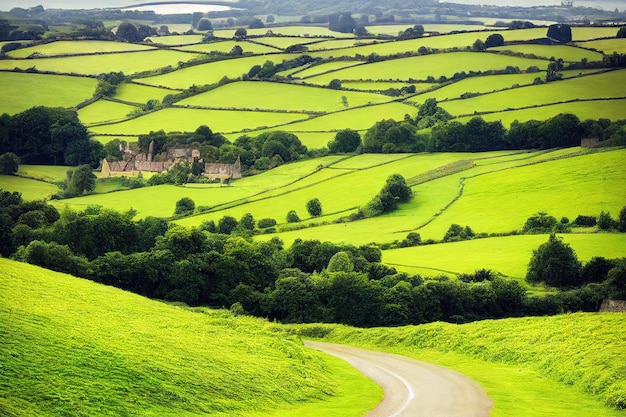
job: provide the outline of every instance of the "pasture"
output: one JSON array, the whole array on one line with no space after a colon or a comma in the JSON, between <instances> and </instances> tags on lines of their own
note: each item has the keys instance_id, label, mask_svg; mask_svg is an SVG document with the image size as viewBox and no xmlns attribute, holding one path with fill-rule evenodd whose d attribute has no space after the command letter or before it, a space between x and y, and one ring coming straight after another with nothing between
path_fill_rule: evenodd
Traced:
<instances>
[{"instance_id":1,"label":"pasture","mask_svg":"<svg viewBox=\"0 0 626 417\"><path fill-rule=\"evenodd\" d=\"M607 39L591 41L577 43L580 47L595 49L601 51L607 54L612 54L613 52L622 53L622 54L626 53L626 39L620 38L621 39L615 38L611 39Z\"/></svg>"},{"instance_id":2,"label":"pasture","mask_svg":"<svg viewBox=\"0 0 626 417\"><path fill-rule=\"evenodd\" d=\"M82 108L77 111L79 118L84 125L88 127L95 124L116 122L127 119L129 114L139 108L128 105L103 99L101 99Z\"/></svg>"},{"instance_id":3,"label":"pasture","mask_svg":"<svg viewBox=\"0 0 626 417\"><path fill-rule=\"evenodd\" d=\"M159 36L155 36L147 38L147 41L157 44L171 46L185 45L198 44L202 42L203 36L202 34L194 34L192 35L175 35Z\"/></svg>"},{"instance_id":4,"label":"pasture","mask_svg":"<svg viewBox=\"0 0 626 417\"><path fill-rule=\"evenodd\" d=\"M566 62L578 62L584 59L590 62L597 61L602 61L603 57L601 53L571 46L561 45L542 45L519 44L515 45L508 45L497 47L488 48L489 51L509 51L515 53L520 53L526 55L535 55L535 56L548 59L553 58L557 59L561 58Z\"/></svg>"},{"instance_id":5,"label":"pasture","mask_svg":"<svg viewBox=\"0 0 626 417\"><path fill-rule=\"evenodd\" d=\"M470 376L482 385L494 403L491 417L512 417L516 416L545 417L557 415L611 417L623 416L623 410L618 411L614 407L619 400L623 402L626 395L621 376L626 353L622 340L622 330L626 322L626 315L611 313L579 313L548 317L532 317L482 321L460 325L440 323L392 328L360 329L337 325L306 325L295 327L300 334L326 334L324 341L349 344L375 350L382 350L449 367Z\"/></svg>"},{"instance_id":6,"label":"pasture","mask_svg":"<svg viewBox=\"0 0 626 417\"><path fill-rule=\"evenodd\" d=\"M0 259L2 278L0 282L0 334L7 335L0 347L3 369L3 382L0 387L3 415L45 415L53 410L55 414L116 415L140 414L148 416L209 414L219 416L283 417L290 415L315 416L314 410L356 417L373 408L382 396L382 389L344 362L304 347L300 339L276 324L243 316L236 317L224 310L196 309L154 301L110 287L14 261Z\"/></svg>"},{"instance_id":7,"label":"pasture","mask_svg":"<svg viewBox=\"0 0 626 417\"><path fill-rule=\"evenodd\" d=\"M40 200L49 198L52 195L59 191L59 188L55 185L34 179L7 175L0 175L0 188L6 191L14 192L18 192L22 194L23 199L28 201L33 200Z\"/></svg>"},{"instance_id":8,"label":"pasture","mask_svg":"<svg viewBox=\"0 0 626 417\"><path fill-rule=\"evenodd\" d=\"M354 37L354 35L335 32L331 31L326 27L322 26L307 25L305 26L292 25L288 26L279 26L268 28L250 29L246 30L249 37L255 35L260 36L265 35L270 29L272 33L284 36L300 36L306 40L307 38L324 37L338 37L349 38ZM214 30L214 36L221 38L233 38L236 28L234 29L224 29Z\"/></svg>"},{"instance_id":9,"label":"pasture","mask_svg":"<svg viewBox=\"0 0 626 417\"><path fill-rule=\"evenodd\" d=\"M208 53L213 52L226 53L230 53L234 46L241 46L243 53L262 54L280 52L280 49L260 44L255 42L245 41L219 41L221 42L216 42L197 44L180 47L175 49L186 51Z\"/></svg>"},{"instance_id":10,"label":"pasture","mask_svg":"<svg viewBox=\"0 0 626 417\"><path fill-rule=\"evenodd\" d=\"M325 63L311 66L300 70L293 73L294 78L303 79L324 73L328 73L357 65L364 64L360 61L332 61Z\"/></svg>"},{"instance_id":11,"label":"pasture","mask_svg":"<svg viewBox=\"0 0 626 417\"><path fill-rule=\"evenodd\" d=\"M115 96L116 99L133 103L145 103L149 100L154 99L161 101L166 96L170 94L176 94L178 91L148 86L132 83L123 83L117 86Z\"/></svg>"},{"instance_id":12,"label":"pasture","mask_svg":"<svg viewBox=\"0 0 626 417\"><path fill-rule=\"evenodd\" d=\"M458 72L498 70L503 70L508 66L514 66L525 69L531 66L537 66L541 69L547 68L547 61L543 60L504 56L490 53L456 52L395 59L347 68L331 73L308 78L306 82L318 84L328 84L332 79L349 80L395 81L424 80L431 76L436 79L442 76L451 77Z\"/></svg>"},{"instance_id":13,"label":"pasture","mask_svg":"<svg viewBox=\"0 0 626 417\"><path fill-rule=\"evenodd\" d=\"M454 115L465 115L479 109L483 112L492 112L507 109L512 109L545 104L551 104L566 101L581 101L598 98L626 98L626 84L622 82L626 74L626 70L618 70L603 73L595 74L538 85L527 86L505 91L491 93L466 99L441 103L441 107Z\"/></svg>"},{"instance_id":14,"label":"pasture","mask_svg":"<svg viewBox=\"0 0 626 417\"><path fill-rule=\"evenodd\" d=\"M170 65L176 67L180 61L185 62L200 57L196 54L170 50L155 50L98 55L87 55L68 57L37 58L21 60L12 59L0 60L0 69L9 70L16 68L24 70L35 68L40 71L46 71L66 74L97 75L103 73L121 71L128 75L140 72L159 69Z\"/></svg>"},{"instance_id":15,"label":"pasture","mask_svg":"<svg viewBox=\"0 0 626 417\"><path fill-rule=\"evenodd\" d=\"M154 50L155 48L150 46L138 44L108 41L82 40L77 41L57 41L11 51L7 55L12 58L26 58L34 54L38 56L45 56L49 57L54 56L76 54L91 54L120 52L141 51Z\"/></svg>"},{"instance_id":16,"label":"pasture","mask_svg":"<svg viewBox=\"0 0 626 417\"><path fill-rule=\"evenodd\" d=\"M338 111L346 108L388 102L392 98L376 94L335 90L324 88L301 86L281 83L244 81L228 84L219 88L185 99L176 104L184 106L192 106L230 108L261 109L293 111L324 112ZM253 90L254 94L250 94Z\"/></svg>"},{"instance_id":17,"label":"pasture","mask_svg":"<svg viewBox=\"0 0 626 417\"><path fill-rule=\"evenodd\" d=\"M92 97L98 81L90 78L42 74L29 74L13 72L0 72L0 85L2 85L2 100L0 100L0 114L7 113L12 115L36 106L63 107L72 107Z\"/></svg>"}]
</instances>

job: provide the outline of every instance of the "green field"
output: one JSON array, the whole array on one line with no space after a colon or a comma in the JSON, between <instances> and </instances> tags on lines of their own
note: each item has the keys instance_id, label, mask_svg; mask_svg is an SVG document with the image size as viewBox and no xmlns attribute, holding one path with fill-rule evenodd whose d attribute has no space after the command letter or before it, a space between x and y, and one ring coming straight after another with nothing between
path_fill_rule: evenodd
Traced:
<instances>
[{"instance_id":1,"label":"green field","mask_svg":"<svg viewBox=\"0 0 626 417\"><path fill-rule=\"evenodd\" d=\"M140 81L147 84L157 86L163 86L171 88L184 89L194 85L203 85L216 83L225 76L236 78L249 71L255 65L262 65L268 60L279 63L286 59L294 58L288 54L278 54L274 55L245 57L237 59L220 61L201 65L194 66L170 73L153 77L143 78Z\"/></svg>"},{"instance_id":2,"label":"green field","mask_svg":"<svg viewBox=\"0 0 626 417\"><path fill-rule=\"evenodd\" d=\"M466 115L478 109L483 112L492 112L507 109L513 109L543 104L551 104L566 101L574 101L598 98L626 98L626 84L622 82L626 76L626 70L613 71L538 85L526 86L515 89L483 95L466 99L441 103L441 107L454 115Z\"/></svg>"},{"instance_id":3,"label":"green field","mask_svg":"<svg viewBox=\"0 0 626 417\"><path fill-rule=\"evenodd\" d=\"M28 201L46 199L60 190L58 187L52 184L33 179L14 176L0 175L0 189L12 192L16 191L21 193L24 199Z\"/></svg>"},{"instance_id":4,"label":"green field","mask_svg":"<svg viewBox=\"0 0 626 417\"><path fill-rule=\"evenodd\" d=\"M442 271L456 274L463 273L472 273L479 269L489 269L502 273L508 277L523 281L533 252L542 244L548 240L548 235L518 235L447 243L389 250L383 252L383 263L394 266L397 270L428 276L438 275ZM624 234L610 233L603 234L566 234L560 235L565 243L570 244L581 261L588 262L593 256L601 256L607 258L621 258L626 257L626 238Z\"/></svg>"},{"instance_id":5,"label":"green field","mask_svg":"<svg viewBox=\"0 0 626 417\"><path fill-rule=\"evenodd\" d=\"M494 407L490 415L494 417L545 417L558 416L587 417L616 417L624 415L624 411L615 410L614 405L618 400L623 404L626 394L623 376L626 353L623 341L623 329L626 324L626 313L579 313L550 317L516 318L500 320L488 320L462 325L440 323L392 328L359 329L336 325L312 325L299 327L301 334L326 334L325 341L349 344L375 350L382 350L411 357L451 368L470 376L483 386L488 396L494 400Z\"/></svg>"},{"instance_id":6,"label":"green field","mask_svg":"<svg viewBox=\"0 0 626 417\"><path fill-rule=\"evenodd\" d=\"M437 84L425 83L415 83L413 84L405 82L342 82L342 87L344 88L361 90L366 91L384 91L391 88L396 89L400 89L404 87L408 87L411 85L415 86L417 92L424 91L432 88Z\"/></svg>"},{"instance_id":7,"label":"green field","mask_svg":"<svg viewBox=\"0 0 626 417\"><path fill-rule=\"evenodd\" d=\"M529 45L520 44L516 45L509 45L498 47L489 48L489 51L510 51L516 53L521 53L527 55L531 55L532 54L538 57L549 59L553 57L556 59L562 58L565 62L577 62L585 59L590 62L597 61L602 61L603 57L601 53L588 50L571 46L561 45Z\"/></svg>"},{"instance_id":8,"label":"green field","mask_svg":"<svg viewBox=\"0 0 626 417\"><path fill-rule=\"evenodd\" d=\"M386 41L367 39L332 39L330 40L318 41L307 45L308 51L313 51L335 49L340 49L371 44L376 43L381 43Z\"/></svg>"},{"instance_id":9,"label":"green field","mask_svg":"<svg viewBox=\"0 0 626 417\"><path fill-rule=\"evenodd\" d=\"M39 105L54 107L72 107L92 97L97 84L96 80L90 78L40 74L31 74L7 72L0 72L0 83L3 97L0 101L0 114L7 113L12 115Z\"/></svg>"},{"instance_id":10,"label":"green field","mask_svg":"<svg viewBox=\"0 0 626 417\"><path fill-rule=\"evenodd\" d=\"M302 79L313 76L328 72L335 71L361 64L363 63L359 61L333 61L317 65L315 65L296 72L293 74L294 78Z\"/></svg>"},{"instance_id":11,"label":"green field","mask_svg":"<svg viewBox=\"0 0 626 417\"><path fill-rule=\"evenodd\" d=\"M0 346L3 380L0 386L0 409L3 415L99 415L190 416L209 415L220 416L285 417L291 415L315 416L320 412L358 417L374 407L382 396L382 389L345 363L304 347L299 338L290 334L278 325L257 319L233 316L227 311L169 305L116 289L18 262L0 259L0 333L4 341Z\"/></svg>"},{"instance_id":12,"label":"green field","mask_svg":"<svg viewBox=\"0 0 626 417\"><path fill-rule=\"evenodd\" d=\"M116 122L127 119L129 114L139 108L137 107L102 99L97 101L82 108L77 112L80 120L84 125L88 127L95 124L102 123Z\"/></svg>"},{"instance_id":13,"label":"green field","mask_svg":"<svg viewBox=\"0 0 626 417\"><path fill-rule=\"evenodd\" d=\"M58 41L40 45L24 48L9 52L7 55L12 58L26 58L33 54L38 54L42 56L51 56L75 54L83 54L106 53L118 52L141 51L153 50L155 48L144 45L120 42L104 41Z\"/></svg>"},{"instance_id":14,"label":"green field","mask_svg":"<svg viewBox=\"0 0 626 417\"><path fill-rule=\"evenodd\" d=\"M180 131L192 132L200 125L209 125L214 132L238 132L246 129L261 128L280 125L307 118L307 115L293 113L257 112L252 111L246 112L231 110L209 110L174 108L166 108L128 121L107 125L93 127L89 130L97 135L108 134L118 134L139 135L162 129L167 132Z\"/></svg>"},{"instance_id":15,"label":"green field","mask_svg":"<svg viewBox=\"0 0 626 417\"><path fill-rule=\"evenodd\" d=\"M153 70L168 66L175 66L180 62L186 62L198 57L197 54L166 50L148 50L150 51L95 55L88 55L72 57L36 58L35 59L19 60L12 59L0 60L0 69L10 70L16 68L25 70L33 67L40 71L48 71L68 74L72 73L90 75L95 75L103 73L121 71L128 75L139 72Z\"/></svg>"},{"instance_id":16,"label":"green field","mask_svg":"<svg viewBox=\"0 0 626 417\"><path fill-rule=\"evenodd\" d=\"M221 42L216 42L191 45L178 48L176 49L180 50L205 53L214 52L229 53L234 46L240 46L244 53L260 54L280 52L280 49L258 44L253 42L245 41L219 41ZM263 42L263 38L259 41Z\"/></svg>"},{"instance_id":17,"label":"green field","mask_svg":"<svg viewBox=\"0 0 626 417\"><path fill-rule=\"evenodd\" d=\"M303 44L305 45L311 43L316 42L316 39L309 38L295 37L291 37L285 36L283 37L271 37L255 38L255 41L278 49L283 50L293 45Z\"/></svg>"},{"instance_id":18,"label":"green field","mask_svg":"<svg viewBox=\"0 0 626 417\"><path fill-rule=\"evenodd\" d=\"M237 82L226 85L214 90L188 98L177 103L184 106L192 106L230 108L263 109L293 111L326 112L337 111L352 107L388 102L392 98L376 94L335 90L324 88L301 86L282 83L262 82ZM344 96L347 101L347 108L343 101Z\"/></svg>"},{"instance_id":19,"label":"green field","mask_svg":"<svg viewBox=\"0 0 626 417\"><path fill-rule=\"evenodd\" d=\"M516 66L521 69L525 69L531 66L537 66L541 69L545 69L547 61L516 57L511 57L488 53L459 52L455 53L445 53L391 60L353 67L307 79L307 82L318 84L328 84L332 79L349 80L358 80L405 81L410 79L425 80L429 75L437 79L442 76L451 77L454 73L462 71L468 72L473 71L503 70L508 66Z\"/></svg>"},{"instance_id":20,"label":"green field","mask_svg":"<svg viewBox=\"0 0 626 417\"><path fill-rule=\"evenodd\" d=\"M37 179L48 182L57 182L66 179L66 173L69 167L63 166L34 165L27 165L21 164L19 168L17 175L30 178Z\"/></svg>"},{"instance_id":21,"label":"green field","mask_svg":"<svg viewBox=\"0 0 626 417\"><path fill-rule=\"evenodd\" d=\"M305 39L309 37L340 37L347 38L354 37L354 35L330 31L328 28L321 26L296 26L280 26L268 28L251 29L247 29L248 36L255 35L265 35L270 29L274 34L278 34L284 36L301 36ZM214 36L222 38L233 38L236 29L221 29L219 30L214 30Z\"/></svg>"},{"instance_id":22,"label":"green field","mask_svg":"<svg viewBox=\"0 0 626 417\"><path fill-rule=\"evenodd\" d=\"M161 88L147 86L131 83L123 83L117 86L115 96L117 99L134 103L145 103L149 100L154 99L161 101L166 96L170 94L176 94L178 91Z\"/></svg>"},{"instance_id":23,"label":"green field","mask_svg":"<svg viewBox=\"0 0 626 417\"><path fill-rule=\"evenodd\" d=\"M202 41L203 35L199 34L195 34L193 35L175 35L161 36L151 37L147 38L151 43L171 46L176 45L184 45L197 44Z\"/></svg>"},{"instance_id":24,"label":"green field","mask_svg":"<svg viewBox=\"0 0 626 417\"><path fill-rule=\"evenodd\" d=\"M578 43L579 46L586 48L596 49L608 54L612 54L614 52L622 53L622 54L626 53L626 39L620 38L616 38L612 39L606 39L593 41L583 42Z\"/></svg>"}]
</instances>

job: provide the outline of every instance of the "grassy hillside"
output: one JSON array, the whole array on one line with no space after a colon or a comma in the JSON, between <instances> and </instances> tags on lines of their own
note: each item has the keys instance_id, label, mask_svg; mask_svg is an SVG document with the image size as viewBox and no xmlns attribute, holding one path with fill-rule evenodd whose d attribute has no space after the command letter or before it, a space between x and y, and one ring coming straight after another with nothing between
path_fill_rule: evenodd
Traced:
<instances>
[{"instance_id":1,"label":"grassy hillside","mask_svg":"<svg viewBox=\"0 0 626 417\"><path fill-rule=\"evenodd\" d=\"M381 399L381 389L342 362L305 348L297 337L289 335L277 325L246 317L234 317L228 312L170 306L109 287L16 262L0 259L0 360L3 375L0 384L0 414L4 416L108 415L113 416L141 415L150 416L284 416L293 415L316 416L320 412L352 416L362 415Z\"/></svg>"},{"instance_id":2,"label":"grassy hillside","mask_svg":"<svg viewBox=\"0 0 626 417\"><path fill-rule=\"evenodd\" d=\"M298 328L302 335L325 336L323 340L348 344L405 355L450 367L468 375L480 383L495 403L491 417L511 416L540 417L556 416L597 417L615 417L625 415L626 411L614 409L626 407L626 375L624 365L626 358L626 346L623 342L623 329L626 324L626 313L587 313L549 317L490 320L461 325L441 323L393 328L358 329L335 325L311 325Z\"/></svg>"}]
</instances>

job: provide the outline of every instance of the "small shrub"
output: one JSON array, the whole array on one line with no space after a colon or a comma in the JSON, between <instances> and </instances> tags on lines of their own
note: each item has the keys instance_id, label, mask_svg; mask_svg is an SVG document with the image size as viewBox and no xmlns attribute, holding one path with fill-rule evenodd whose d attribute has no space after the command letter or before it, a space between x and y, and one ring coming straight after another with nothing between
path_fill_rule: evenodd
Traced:
<instances>
[{"instance_id":1,"label":"small shrub","mask_svg":"<svg viewBox=\"0 0 626 417\"><path fill-rule=\"evenodd\" d=\"M286 219L288 223L295 223L300 222L300 219L298 215L295 210L292 210L288 212L287 217Z\"/></svg>"},{"instance_id":2,"label":"small shrub","mask_svg":"<svg viewBox=\"0 0 626 417\"><path fill-rule=\"evenodd\" d=\"M597 224L597 220L595 216L578 215L574 222L575 225L583 227L593 227Z\"/></svg>"},{"instance_id":3,"label":"small shrub","mask_svg":"<svg viewBox=\"0 0 626 417\"><path fill-rule=\"evenodd\" d=\"M264 229L275 226L277 223L275 219L271 218L262 218L264 219L260 219L257 224L259 228Z\"/></svg>"},{"instance_id":4,"label":"small shrub","mask_svg":"<svg viewBox=\"0 0 626 417\"><path fill-rule=\"evenodd\" d=\"M176 202L176 206L174 214L177 215L187 215L192 214L195 208L195 204L193 200L187 197L182 198Z\"/></svg>"}]
</instances>

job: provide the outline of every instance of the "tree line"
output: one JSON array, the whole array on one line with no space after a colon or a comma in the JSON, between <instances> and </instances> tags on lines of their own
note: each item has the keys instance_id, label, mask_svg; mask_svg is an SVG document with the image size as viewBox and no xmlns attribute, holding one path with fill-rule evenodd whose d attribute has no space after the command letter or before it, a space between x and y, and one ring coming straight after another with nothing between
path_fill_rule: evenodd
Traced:
<instances>
[{"instance_id":1,"label":"tree line","mask_svg":"<svg viewBox=\"0 0 626 417\"><path fill-rule=\"evenodd\" d=\"M253 241L243 234L212 233L201 228L188 229L149 217L135 222L133 211L122 213L99 207L89 207L80 211L65 209L61 212L44 202L25 202L18 193L0 191L0 251L2 255L138 293L148 297L216 307L232 308L237 311L287 322L334 322L362 326L417 324L440 320L455 322L515 316L555 314L562 311L596 311L605 295L623 295L626 282L626 261L595 258L579 269L581 278L575 284L557 285L565 290L543 298L528 296L520 283L488 270L462 275L456 280L443 276L426 280L419 276L402 273L381 263L382 250L374 245L357 246L310 240L296 240L289 249L277 238L264 242ZM555 265L542 257L537 265Z\"/></svg>"}]
</instances>

